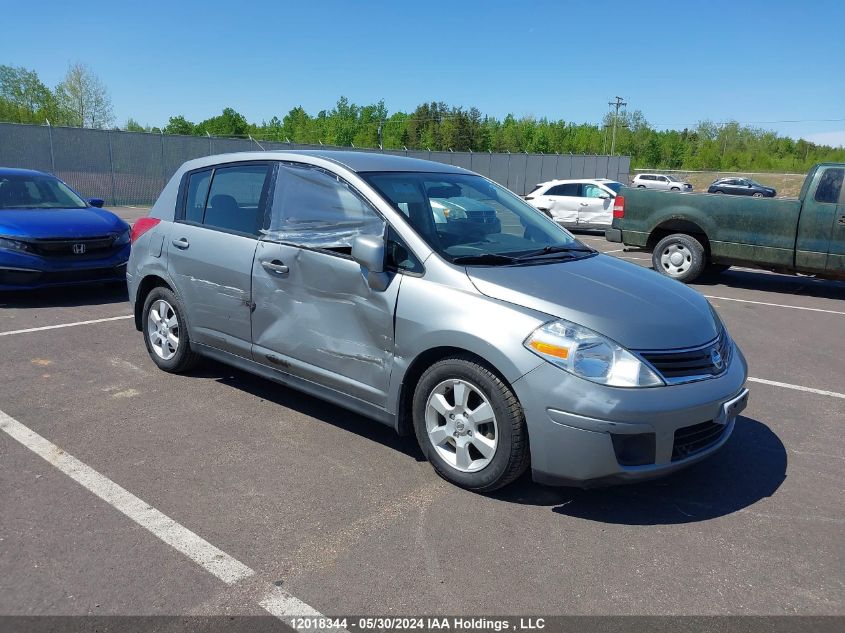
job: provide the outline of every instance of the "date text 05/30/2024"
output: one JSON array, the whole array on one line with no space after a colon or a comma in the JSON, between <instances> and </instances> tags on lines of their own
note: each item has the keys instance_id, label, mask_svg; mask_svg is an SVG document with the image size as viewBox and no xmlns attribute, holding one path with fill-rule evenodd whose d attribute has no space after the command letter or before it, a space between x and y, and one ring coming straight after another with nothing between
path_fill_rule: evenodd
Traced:
<instances>
[{"instance_id":1,"label":"date text 05/30/2024","mask_svg":"<svg viewBox=\"0 0 845 633\"><path fill-rule=\"evenodd\" d=\"M317 628L323 630L340 629L370 631L414 630L427 631L431 630L468 631L528 631L545 629L545 619L532 617L502 618L467 617L391 617L333 618L325 617L294 617L289 624L297 629L306 629Z\"/></svg>"}]
</instances>

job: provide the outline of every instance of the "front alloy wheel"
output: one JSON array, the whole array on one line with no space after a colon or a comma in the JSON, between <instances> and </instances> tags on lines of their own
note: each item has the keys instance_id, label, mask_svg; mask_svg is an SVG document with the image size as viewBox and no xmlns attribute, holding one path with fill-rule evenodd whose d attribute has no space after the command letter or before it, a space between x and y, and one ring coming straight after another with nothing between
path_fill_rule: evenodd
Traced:
<instances>
[{"instance_id":1,"label":"front alloy wheel","mask_svg":"<svg viewBox=\"0 0 845 633\"><path fill-rule=\"evenodd\" d=\"M479 471L488 465L495 454L498 443L498 431L496 417L488 400L478 388L465 380L453 379L442 382L433 389L428 399L425 415L426 428L431 445L441 458L458 471L467 473Z\"/></svg>"},{"instance_id":2,"label":"front alloy wheel","mask_svg":"<svg viewBox=\"0 0 845 633\"><path fill-rule=\"evenodd\" d=\"M420 448L440 476L462 487L479 492L489 492L512 482L528 468L530 458L524 412L512 389L505 380L479 358L466 354L439 360L424 372L415 386L411 408L414 429Z\"/></svg>"}]
</instances>

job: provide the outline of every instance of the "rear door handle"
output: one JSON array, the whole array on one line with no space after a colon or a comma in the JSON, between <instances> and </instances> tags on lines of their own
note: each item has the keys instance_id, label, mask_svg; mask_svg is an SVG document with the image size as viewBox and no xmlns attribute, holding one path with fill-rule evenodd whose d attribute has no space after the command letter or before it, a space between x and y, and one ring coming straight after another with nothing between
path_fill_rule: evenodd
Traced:
<instances>
[{"instance_id":1,"label":"rear door handle","mask_svg":"<svg viewBox=\"0 0 845 633\"><path fill-rule=\"evenodd\" d=\"M262 264L263 267L270 272L277 274L287 274L289 270L288 266L284 265L281 261L277 260L271 261L263 261Z\"/></svg>"},{"instance_id":2,"label":"rear door handle","mask_svg":"<svg viewBox=\"0 0 845 633\"><path fill-rule=\"evenodd\" d=\"M583 202L582 202L578 204L580 204L580 206L589 206L589 203Z\"/></svg>"},{"instance_id":3,"label":"rear door handle","mask_svg":"<svg viewBox=\"0 0 845 633\"><path fill-rule=\"evenodd\" d=\"M173 246L182 250L189 248L190 244L187 238L182 238L178 239L174 239L172 242Z\"/></svg>"}]
</instances>

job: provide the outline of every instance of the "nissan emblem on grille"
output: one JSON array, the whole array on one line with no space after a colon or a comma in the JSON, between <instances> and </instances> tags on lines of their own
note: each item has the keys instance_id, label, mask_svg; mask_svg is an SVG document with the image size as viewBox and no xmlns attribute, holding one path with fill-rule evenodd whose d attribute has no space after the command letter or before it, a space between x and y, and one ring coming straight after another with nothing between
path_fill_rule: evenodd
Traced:
<instances>
[{"instance_id":1,"label":"nissan emblem on grille","mask_svg":"<svg viewBox=\"0 0 845 633\"><path fill-rule=\"evenodd\" d=\"M72 250L74 254L80 255L85 253L86 251L86 245L83 243L74 243L72 247Z\"/></svg>"}]
</instances>

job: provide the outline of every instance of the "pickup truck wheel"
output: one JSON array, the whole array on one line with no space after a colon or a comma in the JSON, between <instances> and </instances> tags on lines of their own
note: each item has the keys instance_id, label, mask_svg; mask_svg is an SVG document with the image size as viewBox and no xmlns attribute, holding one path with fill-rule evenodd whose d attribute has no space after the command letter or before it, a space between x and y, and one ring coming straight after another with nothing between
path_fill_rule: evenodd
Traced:
<instances>
[{"instance_id":1,"label":"pickup truck wheel","mask_svg":"<svg viewBox=\"0 0 845 633\"><path fill-rule=\"evenodd\" d=\"M665 275L682 282L687 283L691 282L701 274L706 264L705 250L701 243L693 237L685 234L674 234L666 237L657 244L652 254L652 260L654 269Z\"/></svg>"},{"instance_id":2,"label":"pickup truck wheel","mask_svg":"<svg viewBox=\"0 0 845 633\"><path fill-rule=\"evenodd\" d=\"M472 358L458 356L439 361L424 372L415 388L412 406L415 433L422 451L440 476L457 485L478 492L489 492L512 482L525 471L529 463L528 439L523 410L511 388L492 371Z\"/></svg>"}]
</instances>

